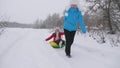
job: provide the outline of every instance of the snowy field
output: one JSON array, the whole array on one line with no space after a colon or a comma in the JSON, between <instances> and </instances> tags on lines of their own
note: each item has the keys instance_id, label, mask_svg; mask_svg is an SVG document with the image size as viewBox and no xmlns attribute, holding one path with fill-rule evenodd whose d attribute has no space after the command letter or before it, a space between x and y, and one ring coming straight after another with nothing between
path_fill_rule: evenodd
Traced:
<instances>
[{"instance_id":1,"label":"snowy field","mask_svg":"<svg viewBox=\"0 0 120 68\"><path fill-rule=\"evenodd\" d=\"M110 47L109 44L99 44L95 41L88 37L89 36L84 37L80 34L76 34L74 44L73 42L72 49L72 58L69 58L65 56L64 48L58 49L56 49L52 48L48 43L50 42L46 42L45 39L51 34L49 30L43 29L17 29L9 28L4 31L4 32L0 37L0 68L120 68L120 47Z\"/></svg>"}]
</instances>

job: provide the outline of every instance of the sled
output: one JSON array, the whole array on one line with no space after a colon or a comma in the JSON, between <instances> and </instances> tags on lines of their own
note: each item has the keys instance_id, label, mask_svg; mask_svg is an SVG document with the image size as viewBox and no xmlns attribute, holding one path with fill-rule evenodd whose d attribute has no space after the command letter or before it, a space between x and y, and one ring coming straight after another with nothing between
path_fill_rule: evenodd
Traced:
<instances>
[{"instance_id":1,"label":"sled","mask_svg":"<svg viewBox=\"0 0 120 68\"><path fill-rule=\"evenodd\" d=\"M54 41L50 41L52 42L49 42L52 47L55 48L62 48L66 45L62 45L61 47L56 43Z\"/></svg>"}]
</instances>

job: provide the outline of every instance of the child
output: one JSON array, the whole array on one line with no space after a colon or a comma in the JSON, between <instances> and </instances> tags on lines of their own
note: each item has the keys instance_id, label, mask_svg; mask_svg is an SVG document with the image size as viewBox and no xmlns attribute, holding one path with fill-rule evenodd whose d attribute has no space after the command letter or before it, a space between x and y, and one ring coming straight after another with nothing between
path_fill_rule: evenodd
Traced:
<instances>
[{"instance_id":1,"label":"child","mask_svg":"<svg viewBox=\"0 0 120 68\"><path fill-rule=\"evenodd\" d=\"M60 29L58 28L56 28L55 32L49 37L45 40L47 41L53 38L53 42L54 42L61 47L61 46L65 44L65 42L66 41L62 40L62 35L64 35L64 32L60 32Z\"/></svg>"}]
</instances>

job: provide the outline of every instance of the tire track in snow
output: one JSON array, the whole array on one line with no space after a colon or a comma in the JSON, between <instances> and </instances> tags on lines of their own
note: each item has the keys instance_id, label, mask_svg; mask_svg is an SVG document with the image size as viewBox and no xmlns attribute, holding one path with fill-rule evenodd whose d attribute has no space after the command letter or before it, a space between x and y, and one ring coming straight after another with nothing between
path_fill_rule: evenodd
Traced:
<instances>
[{"instance_id":1,"label":"tire track in snow","mask_svg":"<svg viewBox=\"0 0 120 68\"><path fill-rule=\"evenodd\" d=\"M115 62L115 60L108 59L108 57L112 56L114 52L112 54L111 51L103 50L103 49L101 50L98 48L87 47L87 46L79 46L79 45L73 44L73 49L77 49L78 52L81 53L85 54L86 56L89 56L91 59L94 59L96 61L101 63L106 66L107 65L108 67L107 68L119 68L119 66L115 66L115 63L114 63ZM109 54L106 54L108 52ZM111 53L111 55L109 55ZM105 56L107 57L105 58ZM118 61L117 59L116 61ZM119 55L117 54L117 55ZM78 48L79 48L79 49ZM102 50L103 50L103 51ZM115 58L116 59L116 58ZM117 62L116 63L117 63ZM114 63L114 64L113 63ZM113 66L114 65L114 66Z\"/></svg>"},{"instance_id":2,"label":"tire track in snow","mask_svg":"<svg viewBox=\"0 0 120 68\"><path fill-rule=\"evenodd\" d=\"M28 36L29 35L23 34L25 35L19 36L20 37L16 38L15 42L14 40L13 43L11 43L8 47L4 49L0 55L0 57L4 56L5 53L6 55L7 51L8 53L10 49L11 50L15 45L17 43Z\"/></svg>"},{"instance_id":3,"label":"tire track in snow","mask_svg":"<svg viewBox=\"0 0 120 68\"><path fill-rule=\"evenodd\" d=\"M4 54L6 55L1 55L4 57L0 58L1 59L3 59L0 62L0 67L3 68L7 68L6 63L9 67L14 68L18 68L15 66L19 66L19 68L24 68L22 67L29 68L49 68L47 67L52 68L57 68L59 66L59 68L71 68L71 66L58 55L52 47L47 44L44 39L45 35L44 33L40 34L42 33L38 30L29 30L31 31L28 33L31 33L27 35L25 32L25 36L27 36L23 38L22 36L21 39L16 40L16 42L10 45L15 45L10 47L10 49L9 47L6 53ZM61 66L58 65L62 64L62 66ZM11 62L12 60L12 64Z\"/></svg>"}]
</instances>

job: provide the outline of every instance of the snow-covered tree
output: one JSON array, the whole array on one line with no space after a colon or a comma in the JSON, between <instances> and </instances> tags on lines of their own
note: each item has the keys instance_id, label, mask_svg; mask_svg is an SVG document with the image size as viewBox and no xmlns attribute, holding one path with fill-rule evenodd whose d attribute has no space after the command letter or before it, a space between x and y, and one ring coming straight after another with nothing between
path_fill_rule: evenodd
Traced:
<instances>
[{"instance_id":1,"label":"snow-covered tree","mask_svg":"<svg viewBox=\"0 0 120 68\"><path fill-rule=\"evenodd\" d=\"M41 27L42 28L51 28L58 27L62 25L61 22L61 16L60 18L59 14L55 13L52 15L48 15L48 17L42 22Z\"/></svg>"},{"instance_id":2,"label":"snow-covered tree","mask_svg":"<svg viewBox=\"0 0 120 68\"><path fill-rule=\"evenodd\" d=\"M34 26L32 27L37 28L41 28L42 26L41 27L42 20L37 19L35 22Z\"/></svg>"},{"instance_id":3,"label":"snow-covered tree","mask_svg":"<svg viewBox=\"0 0 120 68\"><path fill-rule=\"evenodd\" d=\"M90 15L93 15L97 13L98 16L99 14L97 12L103 13L99 16L101 16L100 19L101 17L101 21L102 19L104 23L102 24L107 23L108 28L109 26L110 32L110 33L114 33L115 30L119 30L120 32L120 1L118 0L87 0L85 1L89 2L89 9L86 13Z\"/></svg>"}]
</instances>

